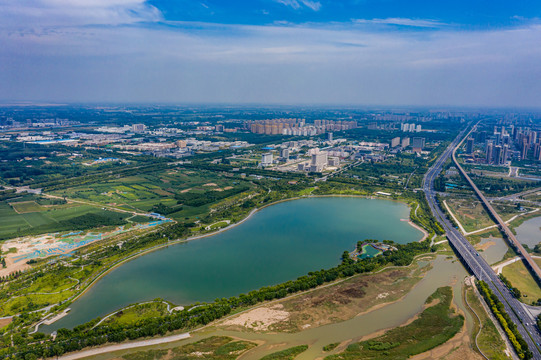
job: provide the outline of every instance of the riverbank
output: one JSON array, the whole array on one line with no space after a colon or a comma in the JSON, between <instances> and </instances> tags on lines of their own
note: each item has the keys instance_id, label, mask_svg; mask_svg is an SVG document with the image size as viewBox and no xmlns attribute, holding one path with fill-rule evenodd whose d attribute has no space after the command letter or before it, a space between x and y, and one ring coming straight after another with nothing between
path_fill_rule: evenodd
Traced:
<instances>
[{"instance_id":1,"label":"riverbank","mask_svg":"<svg viewBox=\"0 0 541 360\"><path fill-rule=\"evenodd\" d=\"M432 253L424 253L416 256L411 264L404 266L396 266L392 265L384 267L372 273L356 275L350 278L341 279L297 294L293 294L284 298L270 301L251 307L225 317L217 321L192 330L188 333L184 333L158 338L135 341L85 350L64 356L59 358L65 360L73 360L107 353L120 350L133 349L160 344L174 343L181 340L175 337L179 336L183 339L193 338L198 340L204 338L205 331L224 328L223 323L262 308L273 307L283 302L296 301L302 301L305 296L317 298L322 291L330 294L335 293L343 287L352 288L362 283L377 287L377 289L372 289L367 296L374 298L380 305L370 302L363 302L363 299L357 299L356 305L361 307L355 311L349 311L346 318L350 318L367 315L379 310L383 307L395 304L406 296L424 277L427 272L433 269L431 265L419 266L419 261L433 261L437 257ZM400 279L409 278L408 284L401 284L400 288L404 291L396 291L400 298L386 296L377 298L381 291L382 281L375 281L371 282L367 279L375 276L380 280L387 279L386 286L390 286ZM246 332L234 332L238 335L228 335L241 339ZM340 321L337 319L333 319L332 324ZM150 343L155 340L160 342ZM349 297L353 294L345 294Z\"/></svg>"},{"instance_id":2,"label":"riverbank","mask_svg":"<svg viewBox=\"0 0 541 360\"><path fill-rule=\"evenodd\" d=\"M156 345L169 343L190 338L190 333L184 333L160 338L156 338L127 343L112 345L81 351L58 357L56 359L65 360L75 360L98 355L102 354L106 354L117 351L136 348Z\"/></svg>"}]
</instances>

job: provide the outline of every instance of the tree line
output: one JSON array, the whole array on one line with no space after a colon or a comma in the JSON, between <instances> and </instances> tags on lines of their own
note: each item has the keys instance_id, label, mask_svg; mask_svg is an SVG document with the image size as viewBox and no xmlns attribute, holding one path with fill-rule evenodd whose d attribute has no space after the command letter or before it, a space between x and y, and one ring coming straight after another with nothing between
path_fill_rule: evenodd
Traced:
<instances>
[{"instance_id":1,"label":"tree line","mask_svg":"<svg viewBox=\"0 0 541 360\"><path fill-rule=\"evenodd\" d=\"M134 324L117 324L100 326L93 328L99 319L94 320L88 323L78 326L73 329L59 329L55 340L47 339L40 341L31 341L2 349L0 353L4 358L25 359L33 359L40 357L58 356L68 352L77 351L87 347L100 345L111 342L118 342L159 335L164 335L169 332L177 330L189 330L199 326L207 324L228 314L237 309L252 306L260 302L283 298L294 293L314 288L320 285L357 274L370 272L388 265L404 266L410 264L415 256L426 252L431 249L428 241L405 244L392 244L398 250L388 251L377 257L355 260L348 257L344 258L340 264L330 269L311 272L294 280L276 285L263 287L245 294L228 298L217 299L212 303L189 307L182 311L158 317L142 319Z\"/></svg>"},{"instance_id":2,"label":"tree line","mask_svg":"<svg viewBox=\"0 0 541 360\"><path fill-rule=\"evenodd\" d=\"M503 304L488 286L486 282L482 281L477 281L477 287L479 288L480 292L491 310L504 330L508 338L512 344L520 359L530 360L533 356L533 355L529 349L527 344L518 330L515 323L510 318L505 309Z\"/></svg>"}]
</instances>

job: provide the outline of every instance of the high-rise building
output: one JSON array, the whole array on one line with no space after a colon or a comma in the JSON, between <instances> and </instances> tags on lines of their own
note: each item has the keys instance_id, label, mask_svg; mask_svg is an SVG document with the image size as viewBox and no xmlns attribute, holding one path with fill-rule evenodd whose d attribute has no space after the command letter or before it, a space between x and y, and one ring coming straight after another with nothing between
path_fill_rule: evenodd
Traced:
<instances>
[{"instance_id":1,"label":"high-rise building","mask_svg":"<svg viewBox=\"0 0 541 360\"><path fill-rule=\"evenodd\" d=\"M472 155L474 151L474 139L471 137L470 136L467 140L466 149L466 153L470 155Z\"/></svg>"},{"instance_id":2,"label":"high-rise building","mask_svg":"<svg viewBox=\"0 0 541 360\"><path fill-rule=\"evenodd\" d=\"M416 127L415 131L417 132L421 132L422 126L419 124L420 125L416 125Z\"/></svg>"},{"instance_id":3,"label":"high-rise building","mask_svg":"<svg viewBox=\"0 0 541 360\"><path fill-rule=\"evenodd\" d=\"M273 154L271 153L264 153L266 154L262 154L261 162L261 166L264 167L272 165L273 161Z\"/></svg>"},{"instance_id":4,"label":"high-rise building","mask_svg":"<svg viewBox=\"0 0 541 360\"><path fill-rule=\"evenodd\" d=\"M396 137L391 140L391 146L392 148L396 147L400 145L400 137Z\"/></svg>"},{"instance_id":5,"label":"high-rise building","mask_svg":"<svg viewBox=\"0 0 541 360\"><path fill-rule=\"evenodd\" d=\"M133 124L132 127L132 131L135 133L141 133L145 131L146 130L146 126L143 124Z\"/></svg>"},{"instance_id":6,"label":"high-rise building","mask_svg":"<svg viewBox=\"0 0 541 360\"><path fill-rule=\"evenodd\" d=\"M327 135L327 140L329 141L333 141L333 133L331 132L330 131Z\"/></svg>"},{"instance_id":7,"label":"high-rise building","mask_svg":"<svg viewBox=\"0 0 541 360\"><path fill-rule=\"evenodd\" d=\"M488 142L486 148L486 162L487 164L491 164L492 162L493 144L492 142Z\"/></svg>"},{"instance_id":8,"label":"high-rise building","mask_svg":"<svg viewBox=\"0 0 541 360\"><path fill-rule=\"evenodd\" d=\"M283 148L285 149L281 149L280 153L280 157L286 160L289 160L289 149L287 148Z\"/></svg>"},{"instance_id":9,"label":"high-rise building","mask_svg":"<svg viewBox=\"0 0 541 360\"><path fill-rule=\"evenodd\" d=\"M523 139L521 150L521 159L523 159L523 160L527 158L529 148L527 139Z\"/></svg>"},{"instance_id":10,"label":"high-rise building","mask_svg":"<svg viewBox=\"0 0 541 360\"><path fill-rule=\"evenodd\" d=\"M502 157L501 162L502 164L506 164L509 156L509 147L508 145L504 145L502 151Z\"/></svg>"},{"instance_id":11,"label":"high-rise building","mask_svg":"<svg viewBox=\"0 0 541 360\"><path fill-rule=\"evenodd\" d=\"M402 148L405 148L409 146L410 144L410 138L408 137L404 137L406 138L402 138L401 145Z\"/></svg>"},{"instance_id":12,"label":"high-rise building","mask_svg":"<svg viewBox=\"0 0 541 360\"><path fill-rule=\"evenodd\" d=\"M315 172L321 172L327 165L327 161L328 153L326 152L320 152L312 154L311 158L310 171Z\"/></svg>"},{"instance_id":13,"label":"high-rise building","mask_svg":"<svg viewBox=\"0 0 541 360\"><path fill-rule=\"evenodd\" d=\"M421 137L414 137L412 143L412 147L415 149L423 149L425 146L425 138Z\"/></svg>"},{"instance_id":14,"label":"high-rise building","mask_svg":"<svg viewBox=\"0 0 541 360\"><path fill-rule=\"evenodd\" d=\"M328 160L328 165L333 167L337 167L340 163L340 159L337 157L329 157Z\"/></svg>"},{"instance_id":15,"label":"high-rise building","mask_svg":"<svg viewBox=\"0 0 541 360\"><path fill-rule=\"evenodd\" d=\"M502 152L502 148L500 145L496 145L498 146L495 146L494 151L493 161L495 165L501 165L502 161L501 162Z\"/></svg>"}]
</instances>

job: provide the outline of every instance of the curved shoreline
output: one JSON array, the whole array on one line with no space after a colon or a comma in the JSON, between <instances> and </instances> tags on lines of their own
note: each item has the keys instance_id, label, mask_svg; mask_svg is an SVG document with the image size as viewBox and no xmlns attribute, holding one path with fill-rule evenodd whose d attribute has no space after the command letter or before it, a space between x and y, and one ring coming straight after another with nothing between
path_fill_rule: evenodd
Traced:
<instances>
[{"instance_id":1,"label":"curved shoreline","mask_svg":"<svg viewBox=\"0 0 541 360\"><path fill-rule=\"evenodd\" d=\"M119 260L108 268L104 270L99 274L78 294L72 298L65 300L71 303L77 300L93 287L96 283L109 273L127 262L154 251L162 249L169 246L188 242L216 235L240 225L251 218L257 212L271 206L290 201L315 198L345 197L384 200L398 202L407 205L411 209L408 202L385 198L381 198L374 196L343 194L329 194L327 195L312 195L298 196L286 199L282 199L251 210L246 217L221 229L204 234L170 241L168 243L156 245L147 249L142 250L131 255L126 258ZM427 232L409 219L408 220L409 224L423 233L423 237L419 241L423 241L428 236Z\"/></svg>"},{"instance_id":2,"label":"curved shoreline","mask_svg":"<svg viewBox=\"0 0 541 360\"><path fill-rule=\"evenodd\" d=\"M162 337L156 337L117 344L102 346L80 351L61 356L59 360L73 360L115 351L124 350L160 344L169 343L190 338L192 334L217 325L231 318L258 308L267 307L273 304L310 293L321 289L338 285L343 282L350 280L353 277L363 276L376 274L398 268L403 269L410 268L416 264L416 261L423 260L423 257L431 257L431 261L435 259L437 255L430 253L417 254L411 263L405 266L398 266L392 265L386 266L374 272L363 274L356 274L349 278L345 278L304 291L289 295L283 298L266 301L236 313L228 315L209 324L193 329L189 332L184 332ZM407 294L399 299L381 304L375 305L363 312L354 316L364 315L380 309L381 308L395 303L403 299ZM157 341L154 343L148 343L153 341Z\"/></svg>"}]
</instances>

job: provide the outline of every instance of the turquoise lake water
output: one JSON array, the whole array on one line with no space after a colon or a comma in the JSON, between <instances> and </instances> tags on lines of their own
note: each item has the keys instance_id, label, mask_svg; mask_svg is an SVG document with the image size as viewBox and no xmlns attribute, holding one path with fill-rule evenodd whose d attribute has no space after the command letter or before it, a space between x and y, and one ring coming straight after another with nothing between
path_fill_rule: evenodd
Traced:
<instances>
[{"instance_id":1,"label":"turquoise lake water","mask_svg":"<svg viewBox=\"0 0 541 360\"><path fill-rule=\"evenodd\" d=\"M374 239L380 241L388 239L400 243L404 243L421 240L422 233L404 221L399 220L409 218L409 209L405 204L386 200L345 197L324 197L289 201L268 207L254 214L249 220L229 230L216 235L161 249L135 259L110 272L72 305L69 315L51 325L39 329L49 332L62 327L72 327L121 308L129 304L160 298L182 305L236 295L268 285L276 284L302 276L308 272L337 265L344 250L352 251L359 240Z\"/></svg>"}]
</instances>

